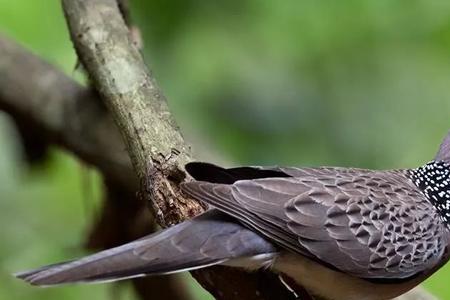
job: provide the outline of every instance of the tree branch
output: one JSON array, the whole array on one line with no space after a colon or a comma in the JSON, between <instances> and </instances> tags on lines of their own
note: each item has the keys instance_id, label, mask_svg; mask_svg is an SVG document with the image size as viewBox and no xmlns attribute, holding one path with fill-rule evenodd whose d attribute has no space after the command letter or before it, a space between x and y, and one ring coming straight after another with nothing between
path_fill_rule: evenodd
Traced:
<instances>
[{"instance_id":1,"label":"tree branch","mask_svg":"<svg viewBox=\"0 0 450 300\"><path fill-rule=\"evenodd\" d=\"M139 52L130 39L129 32L118 9L117 2L113 0L107 1L63 1L72 39L80 59L94 81L97 88L104 99L123 135L133 164L139 178L145 178L152 158L156 159L161 155L168 156L174 148L181 152L177 160L181 164L190 161L189 152L171 116L164 97L148 71Z\"/></svg>"},{"instance_id":2,"label":"tree branch","mask_svg":"<svg viewBox=\"0 0 450 300\"><path fill-rule=\"evenodd\" d=\"M107 1L63 1L64 9L75 48L81 61L94 82L97 89L104 99L116 122L124 138L134 168L141 182L151 182L151 186L147 185L145 196L149 193L153 195L151 203L159 219L160 225L165 226L179 222L195 215L202 211L202 207L197 201L178 201L176 206L167 202L166 197L159 197L167 192L165 185L172 184L169 196L176 196L181 199L178 186L164 180L167 174L162 174L161 169L170 170L171 177L181 180L183 175L182 171L184 164L191 160L190 152L177 128L168 108L165 98L148 71L138 50L131 39L128 29L119 10L116 0ZM167 160L174 152L178 153L176 159L167 164ZM160 189L153 189L161 185Z\"/></svg>"},{"instance_id":3,"label":"tree branch","mask_svg":"<svg viewBox=\"0 0 450 300\"><path fill-rule=\"evenodd\" d=\"M121 137L113 121L94 91L84 88L60 71L30 53L12 41L0 35L0 109L4 110L21 120L30 124L40 132L42 137L65 148L90 164L94 165L107 177L115 183L125 187L134 192L138 187L137 177L132 168Z\"/></svg>"}]
</instances>

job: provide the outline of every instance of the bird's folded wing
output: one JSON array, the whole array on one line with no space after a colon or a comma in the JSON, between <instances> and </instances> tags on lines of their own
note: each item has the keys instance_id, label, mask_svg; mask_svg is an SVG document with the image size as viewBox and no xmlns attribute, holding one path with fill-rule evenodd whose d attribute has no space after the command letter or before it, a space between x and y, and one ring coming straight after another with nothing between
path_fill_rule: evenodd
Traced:
<instances>
[{"instance_id":1,"label":"bird's folded wing","mask_svg":"<svg viewBox=\"0 0 450 300\"><path fill-rule=\"evenodd\" d=\"M262 178L247 180L239 180L231 184L221 184L197 181L183 184L183 190L193 197L206 202L253 228L272 241L287 249L309 257L331 267L362 278L375 279L404 279L429 269L437 263L444 252L443 229L435 212L419 192L413 191L402 171L388 171L380 172L355 169L328 168L316 169L283 169L278 169L294 177Z\"/></svg>"}]
</instances>

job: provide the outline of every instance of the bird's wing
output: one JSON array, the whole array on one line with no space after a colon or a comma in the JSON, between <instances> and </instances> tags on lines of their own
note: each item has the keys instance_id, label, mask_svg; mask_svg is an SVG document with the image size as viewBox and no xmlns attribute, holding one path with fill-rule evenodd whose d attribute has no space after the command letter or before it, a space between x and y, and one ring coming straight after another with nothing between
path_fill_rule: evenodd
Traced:
<instances>
[{"instance_id":1,"label":"bird's wing","mask_svg":"<svg viewBox=\"0 0 450 300\"><path fill-rule=\"evenodd\" d=\"M197 181L183 184L183 190L193 197L206 202L253 228L282 247L309 257L326 265L361 278L374 279L405 279L429 269L439 261L445 250L444 228L435 211L420 192L416 189L402 171L375 171L356 169L330 168L305 169L289 168L271 168L294 177L259 178L255 179L238 180L231 184L222 184Z\"/></svg>"}]
</instances>

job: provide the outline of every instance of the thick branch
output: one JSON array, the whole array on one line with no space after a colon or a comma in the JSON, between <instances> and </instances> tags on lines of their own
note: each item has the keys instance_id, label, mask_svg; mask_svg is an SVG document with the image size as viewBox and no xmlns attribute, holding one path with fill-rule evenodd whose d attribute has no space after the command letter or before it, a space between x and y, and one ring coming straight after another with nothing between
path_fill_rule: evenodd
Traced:
<instances>
[{"instance_id":1,"label":"thick branch","mask_svg":"<svg viewBox=\"0 0 450 300\"><path fill-rule=\"evenodd\" d=\"M173 148L181 152L178 158L180 164L190 161L189 151L172 118L163 95L148 71L138 50L130 39L129 32L118 9L117 2L113 0L103 1L63 1L73 41L79 57L93 79L98 90L104 98L105 102L110 110L124 137L131 159L139 178L144 178L153 159L161 155L169 155Z\"/></svg>"},{"instance_id":2,"label":"thick branch","mask_svg":"<svg viewBox=\"0 0 450 300\"><path fill-rule=\"evenodd\" d=\"M165 226L181 221L202 211L202 206L195 201L182 199L176 183L165 180L168 176L181 181L184 174L182 170L185 163L191 160L190 152L177 128L168 108L165 98L144 63L140 53L134 44L115 0L80 1L63 1L64 8L72 39L79 57L111 112L123 136L137 175L147 188L143 196L153 195L150 202L159 219L160 225ZM177 152L176 160L168 161L168 157ZM172 185L169 190L166 185ZM179 201L172 200L177 197Z\"/></svg>"}]
</instances>

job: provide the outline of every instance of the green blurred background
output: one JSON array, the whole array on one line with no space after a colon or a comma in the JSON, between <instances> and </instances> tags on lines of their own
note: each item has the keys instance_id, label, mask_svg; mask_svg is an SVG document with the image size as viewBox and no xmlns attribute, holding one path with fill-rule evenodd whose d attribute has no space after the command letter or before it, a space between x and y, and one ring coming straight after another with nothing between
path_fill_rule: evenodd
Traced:
<instances>
[{"instance_id":1,"label":"green blurred background","mask_svg":"<svg viewBox=\"0 0 450 300\"><path fill-rule=\"evenodd\" d=\"M352 166L372 168L400 168L417 166L432 158L442 138L450 127L450 1L395 1L384 0L362 1L320 1L230 0L226 1L162 0L132 0L132 16L143 32L145 47L145 57L163 89L179 124L201 158L235 164L273 164L307 166L328 165ZM24 163L21 146L17 140L17 134L7 115L0 115L0 299L107 299L119 296L123 299L134 299L131 289L125 285L120 291L110 285L93 285L46 289L31 288L12 278L10 274L15 271L80 255L79 245L98 207L101 193L98 175L67 154L53 148L46 162L30 168ZM76 59L68 35L59 2L54 0L0 0L0 30L26 47L62 69L69 75L81 75L73 71ZM424 284L427 288L443 299L450 299L450 286L446 281L450 273L450 267L445 267ZM208 299L198 288L192 288L198 298Z\"/></svg>"}]
</instances>

